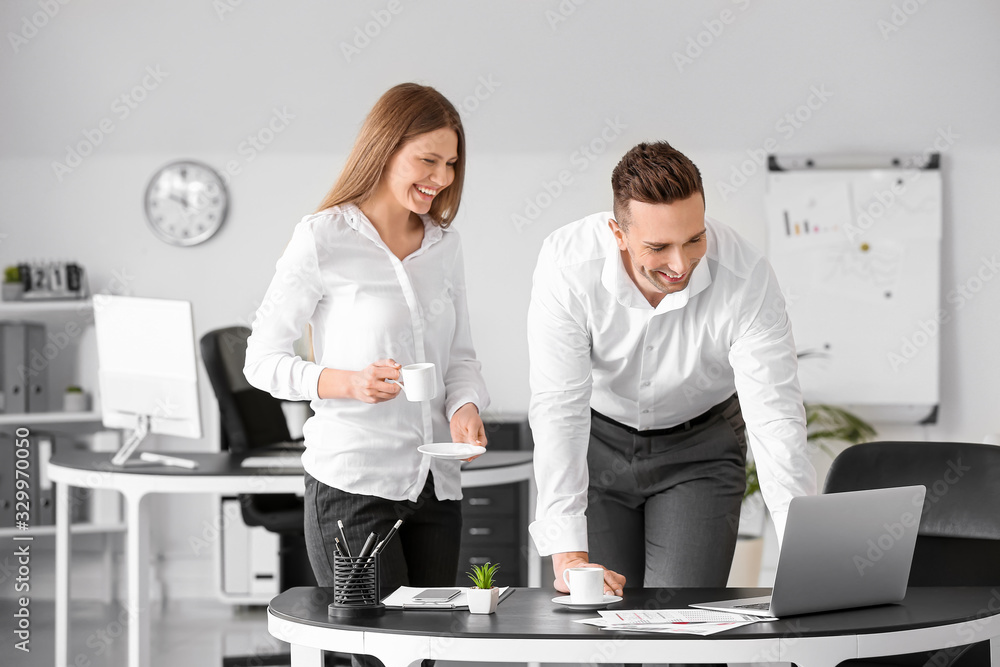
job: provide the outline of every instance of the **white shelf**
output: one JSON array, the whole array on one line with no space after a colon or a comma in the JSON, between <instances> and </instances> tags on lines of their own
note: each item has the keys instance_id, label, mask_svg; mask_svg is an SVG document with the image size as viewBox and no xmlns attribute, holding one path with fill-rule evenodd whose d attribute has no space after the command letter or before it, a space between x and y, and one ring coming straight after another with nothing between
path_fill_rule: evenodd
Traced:
<instances>
[{"instance_id":1,"label":"white shelf","mask_svg":"<svg viewBox=\"0 0 1000 667\"><path fill-rule=\"evenodd\" d=\"M7 316L11 314L50 313L67 313L90 310L93 305L92 298L82 299L22 301L0 301L0 317Z\"/></svg>"},{"instance_id":2,"label":"white shelf","mask_svg":"<svg viewBox=\"0 0 1000 667\"><path fill-rule=\"evenodd\" d=\"M84 534L115 533L124 532L126 528L125 523L107 524L78 523L70 525L70 530L71 534ZM56 526L52 525L30 527L28 530L20 530L16 528L5 527L0 529L0 539L18 536L44 536L55 535L56 531Z\"/></svg>"},{"instance_id":3,"label":"white shelf","mask_svg":"<svg viewBox=\"0 0 1000 667\"><path fill-rule=\"evenodd\" d=\"M87 425L91 424L100 425L102 421L101 413L96 411L80 412L60 412L40 412L30 413L0 414L0 426L66 425L73 424Z\"/></svg>"}]
</instances>

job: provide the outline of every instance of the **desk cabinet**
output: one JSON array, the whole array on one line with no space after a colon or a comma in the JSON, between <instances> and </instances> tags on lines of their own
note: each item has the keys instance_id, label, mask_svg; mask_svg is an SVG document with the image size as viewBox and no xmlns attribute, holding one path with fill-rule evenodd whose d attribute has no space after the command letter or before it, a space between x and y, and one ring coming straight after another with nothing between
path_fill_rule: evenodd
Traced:
<instances>
[{"instance_id":1,"label":"desk cabinet","mask_svg":"<svg viewBox=\"0 0 1000 667\"><path fill-rule=\"evenodd\" d=\"M464 489L462 502L463 528L456 585L470 586L467 574L473 566L489 562L501 564L497 576L500 586L527 586L528 522L528 483L520 483ZM532 443L526 418L492 418L486 417L486 427L489 450L531 450Z\"/></svg>"}]
</instances>

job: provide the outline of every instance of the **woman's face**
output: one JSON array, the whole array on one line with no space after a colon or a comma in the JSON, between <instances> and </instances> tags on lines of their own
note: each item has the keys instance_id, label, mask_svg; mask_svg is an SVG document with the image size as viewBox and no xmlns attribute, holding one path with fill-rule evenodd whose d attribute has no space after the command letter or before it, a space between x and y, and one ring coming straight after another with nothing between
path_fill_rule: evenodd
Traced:
<instances>
[{"instance_id":1,"label":"woman's face","mask_svg":"<svg viewBox=\"0 0 1000 667\"><path fill-rule=\"evenodd\" d=\"M441 128L415 137L406 143L390 158L382 178L382 189L402 207L417 214L428 214L435 198L454 181L455 164L458 158L458 137L453 129Z\"/></svg>"}]
</instances>

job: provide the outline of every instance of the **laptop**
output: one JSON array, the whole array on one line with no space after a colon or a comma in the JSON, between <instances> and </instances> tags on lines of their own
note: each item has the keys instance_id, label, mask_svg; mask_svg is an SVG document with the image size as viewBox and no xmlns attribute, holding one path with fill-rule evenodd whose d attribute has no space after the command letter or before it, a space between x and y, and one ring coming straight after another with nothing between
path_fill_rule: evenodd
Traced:
<instances>
[{"instance_id":1,"label":"laptop","mask_svg":"<svg viewBox=\"0 0 1000 667\"><path fill-rule=\"evenodd\" d=\"M923 485L797 497L790 502L783 542L771 595L689 605L698 608L778 618L786 616L901 602L905 595L926 490Z\"/></svg>"}]
</instances>

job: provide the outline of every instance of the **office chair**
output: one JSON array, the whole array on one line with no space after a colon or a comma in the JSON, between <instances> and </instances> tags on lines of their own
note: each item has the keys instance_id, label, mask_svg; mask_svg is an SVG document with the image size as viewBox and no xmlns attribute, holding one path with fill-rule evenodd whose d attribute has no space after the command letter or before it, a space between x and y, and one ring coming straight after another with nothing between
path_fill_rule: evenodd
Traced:
<instances>
[{"instance_id":1,"label":"office chair","mask_svg":"<svg viewBox=\"0 0 1000 667\"><path fill-rule=\"evenodd\" d=\"M1000 584L1000 447L994 445L942 442L870 442L849 447L833 460L823 491L829 493L921 484L927 488L908 586L991 586ZM989 642L935 651L844 662L852 667L899 665L950 667L987 667L990 663Z\"/></svg>"},{"instance_id":2,"label":"office chair","mask_svg":"<svg viewBox=\"0 0 1000 667\"><path fill-rule=\"evenodd\" d=\"M206 332L200 340L200 348L208 376L219 404L222 447L235 454L245 454L257 449L292 441L280 400L249 385L243 374L247 339L252 331L245 327L228 327ZM282 591L294 586L316 586L305 548L303 499L295 494L241 494L239 498L244 522L249 526L259 526L279 535L281 556L280 560L279 587Z\"/></svg>"}]
</instances>

